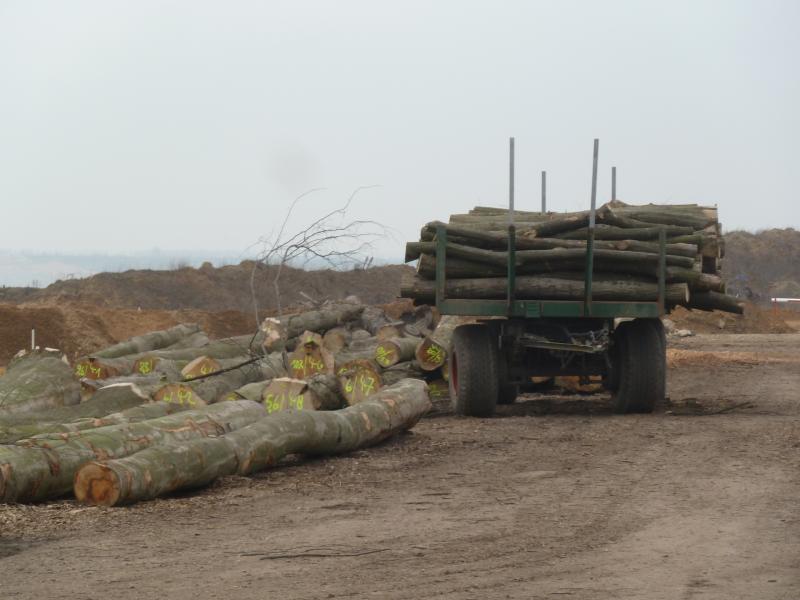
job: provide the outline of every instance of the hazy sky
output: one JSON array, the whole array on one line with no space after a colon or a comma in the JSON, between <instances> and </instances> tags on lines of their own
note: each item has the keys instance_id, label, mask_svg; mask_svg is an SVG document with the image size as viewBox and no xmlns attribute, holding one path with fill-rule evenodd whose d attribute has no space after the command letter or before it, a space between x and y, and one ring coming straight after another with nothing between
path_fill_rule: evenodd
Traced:
<instances>
[{"instance_id":1,"label":"hazy sky","mask_svg":"<svg viewBox=\"0 0 800 600\"><path fill-rule=\"evenodd\" d=\"M287 204L305 189L325 187L302 203L295 225L338 205L359 185L380 185L357 196L352 215L381 221L398 232L378 245L375 254L401 261L403 240L417 238L422 223L481 204L507 202L507 138L517 136L518 208L539 209L539 172L546 168L553 210L577 210L589 205L592 138L600 138L600 200L609 199L611 164L618 166L618 197L629 202L718 203L725 228L800 227L800 1L552 1L345 1L225 2L0 0L0 248L127 252L156 247L167 249L243 250L282 219Z\"/></svg>"}]
</instances>

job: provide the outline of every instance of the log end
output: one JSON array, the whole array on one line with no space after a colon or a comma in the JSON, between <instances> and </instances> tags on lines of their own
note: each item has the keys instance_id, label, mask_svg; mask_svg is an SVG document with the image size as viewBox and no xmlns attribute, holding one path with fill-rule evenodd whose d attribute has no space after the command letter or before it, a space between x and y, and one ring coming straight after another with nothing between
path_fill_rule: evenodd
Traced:
<instances>
[{"instance_id":1,"label":"log end","mask_svg":"<svg viewBox=\"0 0 800 600\"><path fill-rule=\"evenodd\" d=\"M117 474L105 464L96 462L90 462L79 469L75 476L74 485L74 493L77 500L82 503L100 506L114 506L120 501L120 484Z\"/></svg>"}]
</instances>

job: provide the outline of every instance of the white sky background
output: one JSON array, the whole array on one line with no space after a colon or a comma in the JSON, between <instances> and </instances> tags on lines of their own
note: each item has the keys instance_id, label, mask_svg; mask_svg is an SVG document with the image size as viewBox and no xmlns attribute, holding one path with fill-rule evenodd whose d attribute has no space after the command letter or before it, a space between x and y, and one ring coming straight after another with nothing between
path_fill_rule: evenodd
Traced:
<instances>
[{"instance_id":1,"label":"white sky background","mask_svg":"<svg viewBox=\"0 0 800 600\"><path fill-rule=\"evenodd\" d=\"M538 210L541 169L548 170L549 207L571 211L589 206L592 138L600 137L600 201L610 197L610 165L618 166L618 196L625 201L718 204L725 229L800 226L800 1L543 2L373 1L200 2L0 0L0 248L122 253L151 248L242 251L281 220L290 200L309 188L326 187L301 205L295 225L338 206L360 185L381 185L357 196L352 217L378 220L397 232L377 245L374 255L400 262L404 240L417 238L421 224L476 205L507 203L507 138L517 136L517 208Z\"/></svg>"}]
</instances>

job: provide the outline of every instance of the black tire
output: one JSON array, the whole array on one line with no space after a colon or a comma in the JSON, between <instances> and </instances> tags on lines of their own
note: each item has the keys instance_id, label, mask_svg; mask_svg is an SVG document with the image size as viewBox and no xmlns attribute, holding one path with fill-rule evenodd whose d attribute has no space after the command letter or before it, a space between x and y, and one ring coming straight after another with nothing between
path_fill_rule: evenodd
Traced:
<instances>
[{"instance_id":1,"label":"black tire","mask_svg":"<svg viewBox=\"0 0 800 600\"><path fill-rule=\"evenodd\" d=\"M497 404L504 405L513 404L519 393L519 386L516 384L508 383L508 367L507 360L504 354L499 351L497 353L498 393Z\"/></svg>"},{"instance_id":2,"label":"black tire","mask_svg":"<svg viewBox=\"0 0 800 600\"><path fill-rule=\"evenodd\" d=\"M498 385L497 352L490 329L486 326L473 324L459 326L453 333L449 383L451 399L454 411L459 415L478 417L488 417L494 414L498 398Z\"/></svg>"},{"instance_id":3,"label":"black tire","mask_svg":"<svg viewBox=\"0 0 800 600\"><path fill-rule=\"evenodd\" d=\"M663 402L665 397L666 366L665 357L665 345L659 332L660 321L656 325L653 319L638 319L624 324L615 330L614 339L612 381L618 384L613 396L612 405L615 412L622 413L651 413L657 404Z\"/></svg>"}]
</instances>

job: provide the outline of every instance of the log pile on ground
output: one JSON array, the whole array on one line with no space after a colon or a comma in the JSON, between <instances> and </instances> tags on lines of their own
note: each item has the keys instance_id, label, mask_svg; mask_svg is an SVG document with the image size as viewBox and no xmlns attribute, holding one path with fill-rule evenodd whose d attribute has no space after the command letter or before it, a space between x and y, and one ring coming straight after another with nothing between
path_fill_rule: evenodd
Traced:
<instances>
[{"instance_id":1,"label":"log pile on ground","mask_svg":"<svg viewBox=\"0 0 800 600\"><path fill-rule=\"evenodd\" d=\"M69 494L77 472L91 462L80 498L106 504L104 488L94 471L108 474L153 459L161 464L141 481L125 480L111 504L134 501L229 474L250 472L268 465L287 453L342 452L374 442L400 428L411 427L430 404L427 381L441 381L441 369L424 371L414 359L418 348L435 329L436 315L430 307L415 307L408 300L387 307L365 307L359 303L325 305L280 319L268 319L257 334L211 341L194 325L181 325L168 330L149 333L77 359L71 367L59 351L43 350L20 353L0 379L0 502L32 502ZM234 439L231 433L252 425L251 432ZM208 450L210 463L192 463ZM163 461L174 453L184 456L167 465ZM274 436L265 441L253 436L253 431ZM150 480L151 475L164 472L165 480ZM308 417L285 416L297 413L315 413ZM267 416L278 424L260 424ZM215 443L194 445L201 438ZM441 384L433 388L441 396Z\"/></svg>"},{"instance_id":2,"label":"log pile on ground","mask_svg":"<svg viewBox=\"0 0 800 600\"><path fill-rule=\"evenodd\" d=\"M666 236L666 303L668 309L676 306L741 313L743 309L736 299L725 293L725 285L719 273L724 246L716 208L693 205L630 205L613 200L597 209L594 248L593 300L602 301L656 301L658 296L659 237L662 230ZM476 207L468 213L452 215L448 224L430 222L422 229L420 241L407 243L405 262L417 260L417 274L403 284L401 295L421 303L432 302L435 296L436 232L438 226L444 226L447 232L446 297L462 299L504 299L507 292L508 230L508 210L500 208ZM522 300L582 300L584 296L584 279L589 211L573 213L546 213L515 211L516 298Z\"/></svg>"}]
</instances>

